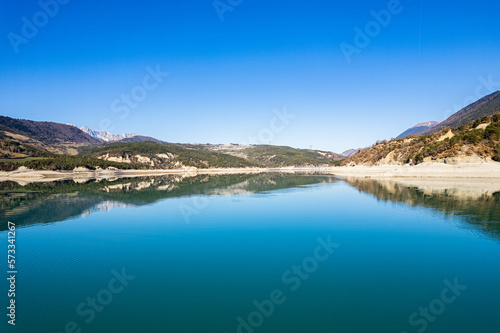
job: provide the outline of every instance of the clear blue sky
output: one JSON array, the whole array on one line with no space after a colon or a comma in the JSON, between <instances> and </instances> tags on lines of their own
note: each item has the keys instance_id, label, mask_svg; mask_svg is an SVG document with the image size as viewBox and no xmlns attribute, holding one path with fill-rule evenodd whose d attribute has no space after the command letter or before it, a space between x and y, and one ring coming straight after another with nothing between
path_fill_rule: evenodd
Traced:
<instances>
[{"instance_id":1,"label":"clear blue sky","mask_svg":"<svg viewBox=\"0 0 500 333\"><path fill-rule=\"evenodd\" d=\"M38 1L2 1L0 19L0 114L18 118L87 125L93 129L111 128L114 133L134 132L173 142L227 143L248 141L249 137L267 138L272 127L273 144L329 150L340 152L348 148L368 146L378 139L389 138L420 122L445 119L468 98L485 96L492 87L476 90L481 84L479 77L500 82L500 6L498 1L453 1L403 0L398 8L389 1L281 1L245 0L223 13L221 19L211 0L197 1L176 0L116 1L72 0L56 9L50 5L53 16L41 13L42 8ZM367 23L371 34L369 46L358 43L358 51L347 61L339 45L354 45L355 27L365 30ZM296 117L283 128L270 125L274 111L285 108ZM159 84L149 78L146 83L151 90L141 89L148 67L170 73ZM135 90L136 98L142 99L126 115L120 97ZM379 12L389 8L394 12L389 23L375 25L371 11ZM40 25L35 36L22 17ZM228 7L229 1L221 0ZM492 89L500 89L500 83Z\"/></svg>"}]
</instances>

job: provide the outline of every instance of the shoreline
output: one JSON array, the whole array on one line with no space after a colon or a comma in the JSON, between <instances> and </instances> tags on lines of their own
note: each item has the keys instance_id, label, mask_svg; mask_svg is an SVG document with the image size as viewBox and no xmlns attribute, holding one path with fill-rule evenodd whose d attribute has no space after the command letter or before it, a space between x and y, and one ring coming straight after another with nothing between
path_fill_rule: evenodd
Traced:
<instances>
[{"instance_id":1,"label":"shoreline","mask_svg":"<svg viewBox=\"0 0 500 333\"><path fill-rule=\"evenodd\" d=\"M295 167L273 168L225 168L203 169L191 168L160 170L97 170L77 169L69 171L57 171L24 169L8 172L0 170L0 182L5 181L45 182L68 179L116 178L173 175L185 175L189 176L204 175L211 175L265 173L270 172L293 173L314 172L328 175L384 179L416 178L433 179L446 178L471 179L500 178L500 162L486 162L472 163L446 164L442 163L425 163L414 166L391 165L369 166L318 167Z\"/></svg>"},{"instance_id":2,"label":"shoreline","mask_svg":"<svg viewBox=\"0 0 500 333\"><path fill-rule=\"evenodd\" d=\"M352 186L356 184L365 184L368 182L372 182L383 188L388 193L396 195L400 192L400 187L407 188L417 188L425 195L429 196L440 195L448 196L463 200L472 199L477 200L481 198L492 197L495 193L500 191L500 178L418 178L414 177L398 178L373 178L346 176L340 176L341 179Z\"/></svg>"},{"instance_id":3,"label":"shoreline","mask_svg":"<svg viewBox=\"0 0 500 333\"><path fill-rule=\"evenodd\" d=\"M464 179L471 179L500 178L500 163L491 161L483 161L485 162L448 164L442 163L423 163L415 166L403 165L358 166L347 166L331 168L330 174L338 176L345 176L384 179L418 178L431 179L441 179L445 178Z\"/></svg>"},{"instance_id":4,"label":"shoreline","mask_svg":"<svg viewBox=\"0 0 500 333\"><path fill-rule=\"evenodd\" d=\"M286 167L284 168L223 168L203 169L191 168L159 170L120 170L122 169L112 170L105 169L97 170L92 170L78 169L66 171L36 170L25 169L6 172L7 171L0 171L0 182L5 181L40 182L48 182L69 179L95 179L118 178L128 178L154 176L175 175L193 176L200 175L214 175L237 174L253 174L273 172L288 173L320 172L327 174L331 168L327 167Z\"/></svg>"}]
</instances>

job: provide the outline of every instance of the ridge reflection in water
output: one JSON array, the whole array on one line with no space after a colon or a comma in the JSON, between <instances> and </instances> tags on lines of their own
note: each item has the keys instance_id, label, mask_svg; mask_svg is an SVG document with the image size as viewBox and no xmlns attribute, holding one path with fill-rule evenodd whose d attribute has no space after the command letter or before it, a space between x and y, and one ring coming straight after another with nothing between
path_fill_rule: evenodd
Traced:
<instances>
[{"instance_id":1,"label":"ridge reflection in water","mask_svg":"<svg viewBox=\"0 0 500 333\"><path fill-rule=\"evenodd\" d=\"M33 224L57 222L81 216L86 217L94 212L107 211L115 207L131 207L152 204L160 200L197 195L235 195L249 193L262 193L282 189L291 188L320 183L337 181L335 177L313 174L307 174L295 175L276 173L264 174L201 175L196 176L180 175L167 175L169 176L110 179L68 180L51 182L20 184L12 181L0 182L0 230L7 230L7 220L15 220L18 226L25 226Z\"/></svg>"},{"instance_id":2,"label":"ridge reflection in water","mask_svg":"<svg viewBox=\"0 0 500 333\"><path fill-rule=\"evenodd\" d=\"M326 175L295 175L274 173L268 174L179 177L175 176L106 180L66 181L20 185L12 182L0 183L2 224L7 219L16 223L16 257L19 274L16 295L18 320L14 330L1 321L0 332L64 332L68 322L75 322L82 333L155 332L301 333L416 332L424 328L421 315L415 318L420 324L408 321L411 315L439 299L448 280L468 287L427 324L427 332L498 332L500 327L499 306L500 257L498 188L495 183L434 180L430 182L419 180L391 181L334 177ZM90 308L85 302L107 288L115 270L136 277L88 322L89 316L78 314L77 309L83 302L87 314ZM277 288L287 297L257 328L238 330L239 317L246 319L257 310L254 300L263 304ZM340 244L330 256L300 278L292 272L297 265L310 265L319 239ZM179 210L184 205L198 210L188 224ZM0 244L4 244L8 232L0 231ZM3 279L0 289L8 290L8 281ZM7 271L5 260L0 262L0 270ZM210 202L200 209L197 203Z\"/></svg>"}]
</instances>

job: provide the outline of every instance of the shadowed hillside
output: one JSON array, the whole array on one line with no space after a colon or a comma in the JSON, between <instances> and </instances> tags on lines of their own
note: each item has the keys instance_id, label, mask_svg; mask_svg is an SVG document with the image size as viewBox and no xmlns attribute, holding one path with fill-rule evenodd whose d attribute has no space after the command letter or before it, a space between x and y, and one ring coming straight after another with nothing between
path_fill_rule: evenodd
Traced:
<instances>
[{"instance_id":1,"label":"shadowed hillside","mask_svg":"<svg viewBox=\"0 0 500 333\"><path fill-rule=\"evenodd\" d=\"M59 144L63 143L84 144L99 144L99 140L85 133L74 126L51 122L44 122L10 118L11 117L0 116L0 130L5 132L19 135L27 137L41 142L47 144Z\"/></svg>"},{"instance_id":2,"label":"shadowed hillside","mask_svg":"<svg viewBox=\"0 0 500 333\"><path fill-rule=\"evenodd\" d=\"M470 123L487 116L491 116L500 111L500 90L494 93L484 97L466 107L454 114L444 121L436 125L430 129L419 132L415 135L429 135L440 131L443 129L448 128L455 129L459 127Z\"/></svg>"}]
</instances>

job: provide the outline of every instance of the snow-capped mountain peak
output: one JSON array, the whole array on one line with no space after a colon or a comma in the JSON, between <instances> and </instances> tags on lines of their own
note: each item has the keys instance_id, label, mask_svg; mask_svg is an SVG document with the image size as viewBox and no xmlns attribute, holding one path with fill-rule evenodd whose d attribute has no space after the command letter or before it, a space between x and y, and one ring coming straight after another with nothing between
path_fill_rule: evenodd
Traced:
<instances>
[{"instance_id":1,"label":"snow-capped mountain peak","mask_svg":"<svg viewBox=\"0 0 500 333\"><path fill-rule=\"evenodd\" d=\"M93 137L103 141L109 142L112 141L117 141L122 139L129 138L136 136L138 135L134 133L117 134L113 134L105 131L98 131L90 129L88 126L84 126L79 129L86 133Z\"/></svg>"}]
</instances>

